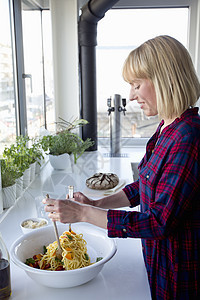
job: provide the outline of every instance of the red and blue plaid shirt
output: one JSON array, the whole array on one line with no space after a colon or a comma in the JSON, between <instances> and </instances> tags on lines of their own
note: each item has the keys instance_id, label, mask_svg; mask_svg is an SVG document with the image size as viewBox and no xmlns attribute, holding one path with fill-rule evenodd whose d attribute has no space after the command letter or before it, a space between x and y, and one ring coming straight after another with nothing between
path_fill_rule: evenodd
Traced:
<instances>
[{"instance_id":1,"label":"red and blue plaid shirt","mask_svg":"<svg viewBox=\"0 0 200 300\"><path fill-rule=\"evenodd\" d=\"M127 195L132 208L139 204L141 208L140 212L133 211L113 210L108 210L108 233L109 237L118 237L125 238L129 237L142 238L143 252L146 267L151 291L152 299L156 300L189 299L193 300L200 299L200 117L198 114L198 108L190 108L172 123L164 129L160 135L159 134L163 121L159 125L157 130L147 144L146 153L139 165L139 180L128 185L123 190Z\"/></svg>"}]
</instances>

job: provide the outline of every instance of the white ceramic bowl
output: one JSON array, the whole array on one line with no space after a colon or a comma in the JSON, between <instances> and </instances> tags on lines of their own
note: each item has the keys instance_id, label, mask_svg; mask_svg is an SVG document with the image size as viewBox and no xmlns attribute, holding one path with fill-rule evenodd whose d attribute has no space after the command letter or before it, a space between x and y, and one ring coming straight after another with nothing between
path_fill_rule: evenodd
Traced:
<instances>
[{"instance_id":1,"label":"white ceramic bowl","mask_svg":"<svg viewBox=\"0 0 200 300\"><path fill-rule=\"evenodd\" d=\"M38 218L38 217L36 218L29 218L25 220L23 220L20 224L21 229L24 234L34 231L35 229L39 229L40 228L48 225L48 220L43 218ZM38 223L42 222L44 224L40 227L33 226L33 228L23 226L25 225L27 221L33 221L33 223L38 222Z\"/></svg>"},{"instance_id":2,"label":"white ceramic bowl","mask_svg":"<svg viewBox=\"0 0 200 300\"><path fill-rule=\"evenodd\" d=\"M24 235L19 238L12 244L10 252L12 260L17 266L21 268L36 282L45 286L57 288L66 288L81 285L93 279L101 270L106 262L107 262L113 257L117 250L115 240L108 238L106 231L90 224L80 223L72 224L72 230L78 233L83 233L83 238L86 240L88 253L91 259L91 262L95 262L94 264L80 269L64 271L50 271L33 268L25 264L26 259L38 253L42 252L43 247L56 240L53 226L47 226ZM60 235L69 228L67 224L58 224L58 231ZM96 262L96 257L103 257L103 259L98 262Z\"/></svg>"}]
</instances>

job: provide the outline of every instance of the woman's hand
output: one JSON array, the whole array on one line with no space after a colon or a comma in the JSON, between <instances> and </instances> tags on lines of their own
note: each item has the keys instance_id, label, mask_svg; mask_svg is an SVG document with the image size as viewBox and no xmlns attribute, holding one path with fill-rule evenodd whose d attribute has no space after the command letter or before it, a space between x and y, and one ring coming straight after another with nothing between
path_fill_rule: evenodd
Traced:
<instances>
[{"instance_id":1,"label":"woman's hand","mask_svg":"<svg viewBox=\"0 0 200 300\"><path fill-rule=\"evenodd\" d=\"M95 204L94 200L92 200L85 196L83 193L79 192L74 192L73 197L74 200L80 203L90 205L95 206Z\"/></svg>"},{"instance_id":2,"label":"woman's hand","mask_svg":"<svg viewBox=\"0 0 200 300\"><path fill-rule=\"evenodd\" d=\"M67 223L86 222L103 228L107 228L107 210L95 207L89 204L93 203L93 201L89 199L81 193L74 193L74 198L72 199L61 200L57 200L50 198L43 199L43 203L46 204L45 209L46 212L49 212L49 217L54 221L58 221L62 223Z\"/></svg>"},{"instance_id":3,"label":"woman's hand","mask_svg":"<svg viewBox=\"0 0 200 300\"><path fill-rule=\"evenodd\" d=\"M46 203L45 210L47 212L49 212L49 218L50 218L54 221L58 221L64 223L70 223L81 222L83 217L83 204L80 203L76 201L70 199L62 200L57 200L50 198L42 200L45 205Z\"/></svg>"}]
</instances>

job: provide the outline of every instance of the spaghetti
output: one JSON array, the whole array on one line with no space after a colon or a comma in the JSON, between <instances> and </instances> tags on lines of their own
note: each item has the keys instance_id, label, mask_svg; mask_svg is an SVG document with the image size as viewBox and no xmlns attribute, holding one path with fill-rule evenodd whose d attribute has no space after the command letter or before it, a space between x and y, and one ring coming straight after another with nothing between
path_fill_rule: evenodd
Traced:
<instances>
[{"instance_id":1,"label":"spaghetti","mask_svg":"<svg viewBox=\"0 0 200 300\"><path fill-rule=\"evenodd\" d=\"M82 268L91 264L89 256L87 252L86 242L83 238L83 234L77 234L71 230L71 232L65 231L60 237L60 242L62 250L63 250L62 255L62 259L58 259L56 256L56 251L58 246L57 241L55 241L47 246L45 254L38 254L33 256L33 258L26 259L26 264L32 267L41 269L46 270L56 271L65 270L71 270L75 269Z\"/></svg>"}]
</instances>

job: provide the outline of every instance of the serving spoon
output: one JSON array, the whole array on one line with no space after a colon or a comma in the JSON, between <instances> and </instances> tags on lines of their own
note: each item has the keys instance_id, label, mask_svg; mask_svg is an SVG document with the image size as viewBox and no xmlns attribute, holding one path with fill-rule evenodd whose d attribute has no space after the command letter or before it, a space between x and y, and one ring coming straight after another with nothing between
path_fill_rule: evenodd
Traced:
<instances>
[{"instance_id":1,"label":"serving spoon","mask_svg":"<svg viewBox=\"0 0 200 300\"><path fill-rule=\"evenodd\" d=\"M73 198L74 188L74 187L70 185L69 187L68 185L68 191L69 199L72 199ZM71 227L71 223L69 223L69 231L71 232L72 231Z\"/></svg>"},{"instance_id":2,"label":"serving spoon","mask_svg":"<svg viewBox=\"0 0 200 300\"><path fill-rule=\"evenodd\" d=\"M58 248L56 250L56 257L61 260L62 258L62 251L63 253L60 243L59 236L57 227L56 222L57 221L52 221L54 226L54 230L58 246ZM47 193L46 198L49 198L49 194L48 195Z\"/></svg>"}]
</instances>

